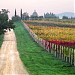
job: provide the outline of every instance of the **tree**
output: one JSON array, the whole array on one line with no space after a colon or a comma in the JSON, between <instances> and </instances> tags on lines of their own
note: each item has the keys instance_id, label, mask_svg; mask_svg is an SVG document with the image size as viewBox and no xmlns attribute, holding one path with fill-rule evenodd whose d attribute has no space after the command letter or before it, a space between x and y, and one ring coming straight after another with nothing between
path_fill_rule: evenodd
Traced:
<instances>
[{"instance_id":1,"label":"tree","mask_svg":"<svg viewBox=\"0 0 75 75\"><path fill-rule=\"evenodd\" d=\"M8 17L8 15L9 11L5 9L2 9L0 12L0 32L1 32L5 31L3 30L9 28L10 21ZM14 23L11 23L10 28L12 28L13 24Z\"/></svg>"},{"instance_id":2,"label":"tree","mask_svg":"<svg viewBox=\"0 0 75 75\"><path fill-rule=\"evenodd\" d=\"M16 8L15 10L15 18L16 16Z\"/></svg>"},{"instance_id":3,"label":"tree","mask_svg":"<svg viewBox=\"0 0 75 75\"><path fill-rule=\"evenodd\" d=\"M41 20L43 19L43 16L40 16L38 17L40 21Z\"/></svg>"},{"instance_id":4,"label":"tree","mask_svg":"<svg viewBox=\"0 0 75 75\"><path fill-rule=\"evenodd\" d=\"M68 19L68 17L67 16L63 16L62 19Z\"/></svg>"},{"instance_id":5,"label":"tree","mask_svg":"<svg viewBox=\"0 0 75 75\"><path fill-rule=\"evenodd\" d=\"M12 18L13 22L21 20L21 18L16 14L16 10L15 8L15 13L13 17L12 15Z\"/></svg>"},{"instance_id":6,"label":"tree","mask_svg":"<svg viewBox=\"0 0 75 75\"><path fill-rule=\"evenodd\" d=\"M21 20L22 18L22 8L21 10Z\"/></svg>"},{"instance_id":7,"label":"tree","mask_svg":"<svg viewBox=\"0 0 75 75\"><path fill-rule=\"evenodd\" d=\"M5 9L2 9L2 11L0 11L1 12L0 15L0 28L2 31L5 27L6 30L8 23L8 13L9 11Z\"/></svg>"},{"instance_id":8,"label":"tree","mask_svg":"<svg viewBox=\"0 0 75 75\"><path fill-rule=\"evenodd\" d=\"M14 23L13 25L13 20L9 20L8 28L10 28L14 29L15 27Z\"/></svg>"},{"instance_id":9,"label":"tree","mask_svg":"<svg viewBox=\"0 0 75 75\"><path fill-rule=\"evenodd\" d=\"M22 20L21 19L17 14L15 18L15 16L12 17L13 22L18 21Z\"/></svg>"}]
</instances>

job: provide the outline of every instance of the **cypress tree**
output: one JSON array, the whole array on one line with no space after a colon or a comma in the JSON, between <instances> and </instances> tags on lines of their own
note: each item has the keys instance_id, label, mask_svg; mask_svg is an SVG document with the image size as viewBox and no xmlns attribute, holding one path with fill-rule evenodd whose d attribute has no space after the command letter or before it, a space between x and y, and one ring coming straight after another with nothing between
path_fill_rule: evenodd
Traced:
<instances>
[{"instance_id":1,"label":"cypress tree","mask_svg":"<svg viewBox=\"0 0 75 75\"><path fill-rule=\"evenodd\" d=\"M21 10L21 20L22 18L22 8Z\"/></svg>"},{"instance_id":2,"label":"cypress tree","mask_svg":"<svg viewBox=\"0 0 75 75\"><path fill-rule=\"evenodd\" d=\"M16 16L16 8L15 10L15 18Z\"/></svg>"}]
</instances>

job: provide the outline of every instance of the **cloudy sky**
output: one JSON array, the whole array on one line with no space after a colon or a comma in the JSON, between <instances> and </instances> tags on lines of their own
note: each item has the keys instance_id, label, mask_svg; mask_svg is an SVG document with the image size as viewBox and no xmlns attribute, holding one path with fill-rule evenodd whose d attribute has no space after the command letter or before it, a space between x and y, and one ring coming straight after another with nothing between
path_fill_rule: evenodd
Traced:
<instances>
[{"instance_id":1,"label":"cloudy sky","mask_svg":"<svg viewBox=\"0 0 75 75\"><path fill-rule=\"evenodd\" d=\"M22 7L23 11L24 12L28 12L30 16L35 9L37 11L39 15L43 15L43 13L50 12L52 12L56 14L58 13L67 12L74 12L74 0L0 0L0 10L4 8L9 10L10 12L9 16L10 14L10 16L14 15L14 9L16 8L18 16L20 14L20 10Z\"/></svg>"}]
</instances>

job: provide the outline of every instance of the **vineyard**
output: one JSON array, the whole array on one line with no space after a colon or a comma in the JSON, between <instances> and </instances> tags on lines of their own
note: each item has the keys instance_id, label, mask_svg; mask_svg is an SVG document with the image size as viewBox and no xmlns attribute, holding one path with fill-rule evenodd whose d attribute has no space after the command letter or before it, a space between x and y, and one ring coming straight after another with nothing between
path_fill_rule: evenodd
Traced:
<instances>
[{"instance_id":1,"label":"vineyard","mask_svg":"<svg viewBox=\"0 0 75 75\"><path fill-rule=\"evenodd\" d=\"M64 22L60 21L62 22L58 21L59 22L55 21L57 22L53 21L25 21L25 24L26 22L29 27L38 37L48 41L52 42L56 44L67 46L74 47L75 45L75 31L74 26L75 28L75 23L71 21L71 22L64 21L66 22Z\"/></svg>"},{"instance_id":2,"label":"vineyard","mask_svg":"<svg viewBox=\"0 0 75 75\"><path fill-rule=\"evenodd\" d=\"M54 56L67 62L70 63L70 64L75 66L75 37L74 39L75 35L74 36L75 32L74 27L71 26L75 26L73 23L72 21L72 24L68 22L67 26L66 23L66 21L63 25L61 21L61 25L60 24L56 24L56 25L52 22L53 23L48 23L44 24L46 23L42 21L40 22L41 21L36 21L32 22L34 21L30 22L32 21L27 22L29 21L25 22L27 24L24 24L26 29L27 29L30 34L35 41L46 50L50 53L54 55ZM62 25L62 27L60 26Z\"/></svg>"}]
</instances>

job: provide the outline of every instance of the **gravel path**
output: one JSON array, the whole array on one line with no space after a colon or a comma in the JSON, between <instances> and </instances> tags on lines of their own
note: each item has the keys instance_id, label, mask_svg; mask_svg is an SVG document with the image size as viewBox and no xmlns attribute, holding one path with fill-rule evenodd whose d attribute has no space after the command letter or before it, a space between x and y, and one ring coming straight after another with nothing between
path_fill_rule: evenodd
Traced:
<instances>
[{"instance_id":1,"label":"gravel path","mask_svg":"<svg viewBox=\"0 0 75 75\"><path fill-rule=\"evenodd\" d=\"M20 59L19 54L17 50L16 43L16 38L13 30L12 28L10 32L9 30L5 33L4 37L4 41L1 48L0 53L0 75L29 75L22 63Z\"/></svg>"}]
</instances>

